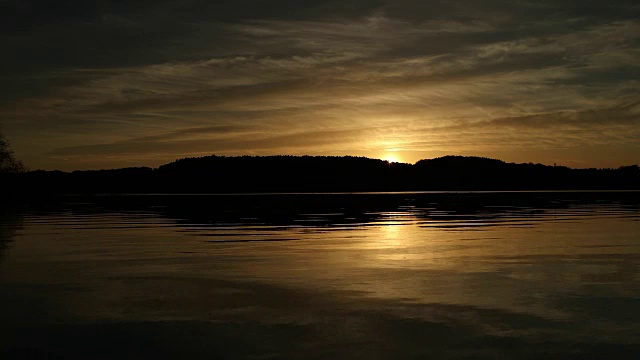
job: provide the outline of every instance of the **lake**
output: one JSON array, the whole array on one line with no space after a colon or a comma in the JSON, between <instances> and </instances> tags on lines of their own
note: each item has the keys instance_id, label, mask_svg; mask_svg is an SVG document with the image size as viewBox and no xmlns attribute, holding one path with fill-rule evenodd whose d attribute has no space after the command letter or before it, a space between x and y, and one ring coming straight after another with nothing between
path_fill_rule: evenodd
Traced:
<instances>
[{"instance_id":1,"label":"lake","mask_svg":"<svg viewBox=\"0 0 640 360\"><path fill-rule=\"evenodd\" d=\"M0 358L54 358L111 359L134 358L281 359L399 359L640 358L640 192L469 192L465 193L394 193L332 194L70 196L0 206Z\"/></svg>"}]
</instances>

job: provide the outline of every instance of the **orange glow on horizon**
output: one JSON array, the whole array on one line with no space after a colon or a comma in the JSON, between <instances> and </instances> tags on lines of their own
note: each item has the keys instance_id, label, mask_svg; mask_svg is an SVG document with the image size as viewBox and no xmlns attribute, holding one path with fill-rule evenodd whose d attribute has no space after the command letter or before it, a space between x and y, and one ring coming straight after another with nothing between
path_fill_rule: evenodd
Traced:
<instances>
[{"instance_id":1,"label":"orange glow on horizon","mask_svg":"<svg viewBox=\"0 0 640 360\"><path fill-rule=\"evenodd\" d=\"M403 162L402 160L397 154L393 153L386 153L380 158L383 160L390 162L390 163L395 162Z\"/></svg>"}]
</instances>

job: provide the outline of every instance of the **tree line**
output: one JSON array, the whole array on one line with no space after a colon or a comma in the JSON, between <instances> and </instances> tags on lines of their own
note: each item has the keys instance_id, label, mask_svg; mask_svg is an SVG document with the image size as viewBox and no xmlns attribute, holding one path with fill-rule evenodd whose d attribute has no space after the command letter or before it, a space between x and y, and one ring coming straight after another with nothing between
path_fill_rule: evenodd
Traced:
<instances>
[{"instance_id":1,"label":"tree line","mask_svg":"<svg viewBox=\"0 0 640 360\"><path fill-rule=\"evenodd\" d=\"M516 164L494 159L478 157L448 156L432 159L421 160L414 164L392 163L383 160L349 156L338 157L322 156L248 156L230 157L213 155L196 158L183 158L156 168L141 167L108 170L64 172L58 171L15 171L2 175L3 191L18 194L89 193L218 193L277 192L351 192L374 191L489 190L579 190L602 189L619 190L640 189L640 169L638 165L626 166L615 169L574 169L563 166L551 166L529 163Z\"/></svg>"}]
</instances>

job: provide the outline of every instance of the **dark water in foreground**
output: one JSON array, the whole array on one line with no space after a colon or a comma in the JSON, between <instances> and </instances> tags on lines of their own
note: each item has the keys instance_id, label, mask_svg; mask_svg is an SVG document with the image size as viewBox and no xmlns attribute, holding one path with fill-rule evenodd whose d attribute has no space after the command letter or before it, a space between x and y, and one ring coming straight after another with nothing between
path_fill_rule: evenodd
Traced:
<instances>
[{"instance_id":1,"label":"dark water in foreground","mask_svg":"<svg viewBox=\"0 0 640 360\"><path fill-rule=\"evenodd\" d=\"M44 203L0 208L0 358L81 358L372 359L444 358L448 359L583 358L640 358L640 193L443 193L439 194L365 194L299 195L70 197Z\"/></svg>"}]
</instances>

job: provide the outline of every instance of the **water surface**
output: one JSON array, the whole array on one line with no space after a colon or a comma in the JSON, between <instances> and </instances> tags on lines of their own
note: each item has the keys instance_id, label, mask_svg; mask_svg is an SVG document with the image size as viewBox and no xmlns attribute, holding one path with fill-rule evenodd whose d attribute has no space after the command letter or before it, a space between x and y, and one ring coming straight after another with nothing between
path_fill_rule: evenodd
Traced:
<instances>
[{"instance_id":1,"label":"water surface","mask_svg":"<svg viewBox=\"0 0 640 360\"><path fill-rule=\"evenodd\" d=\"M301 194L62 197L37 203L3 206L0 218L0 354L4 358L201 358L258 359L521 358L637 358L640 354L640 193L627 192L514 193Z\"/></svg>"}]
</instances>

